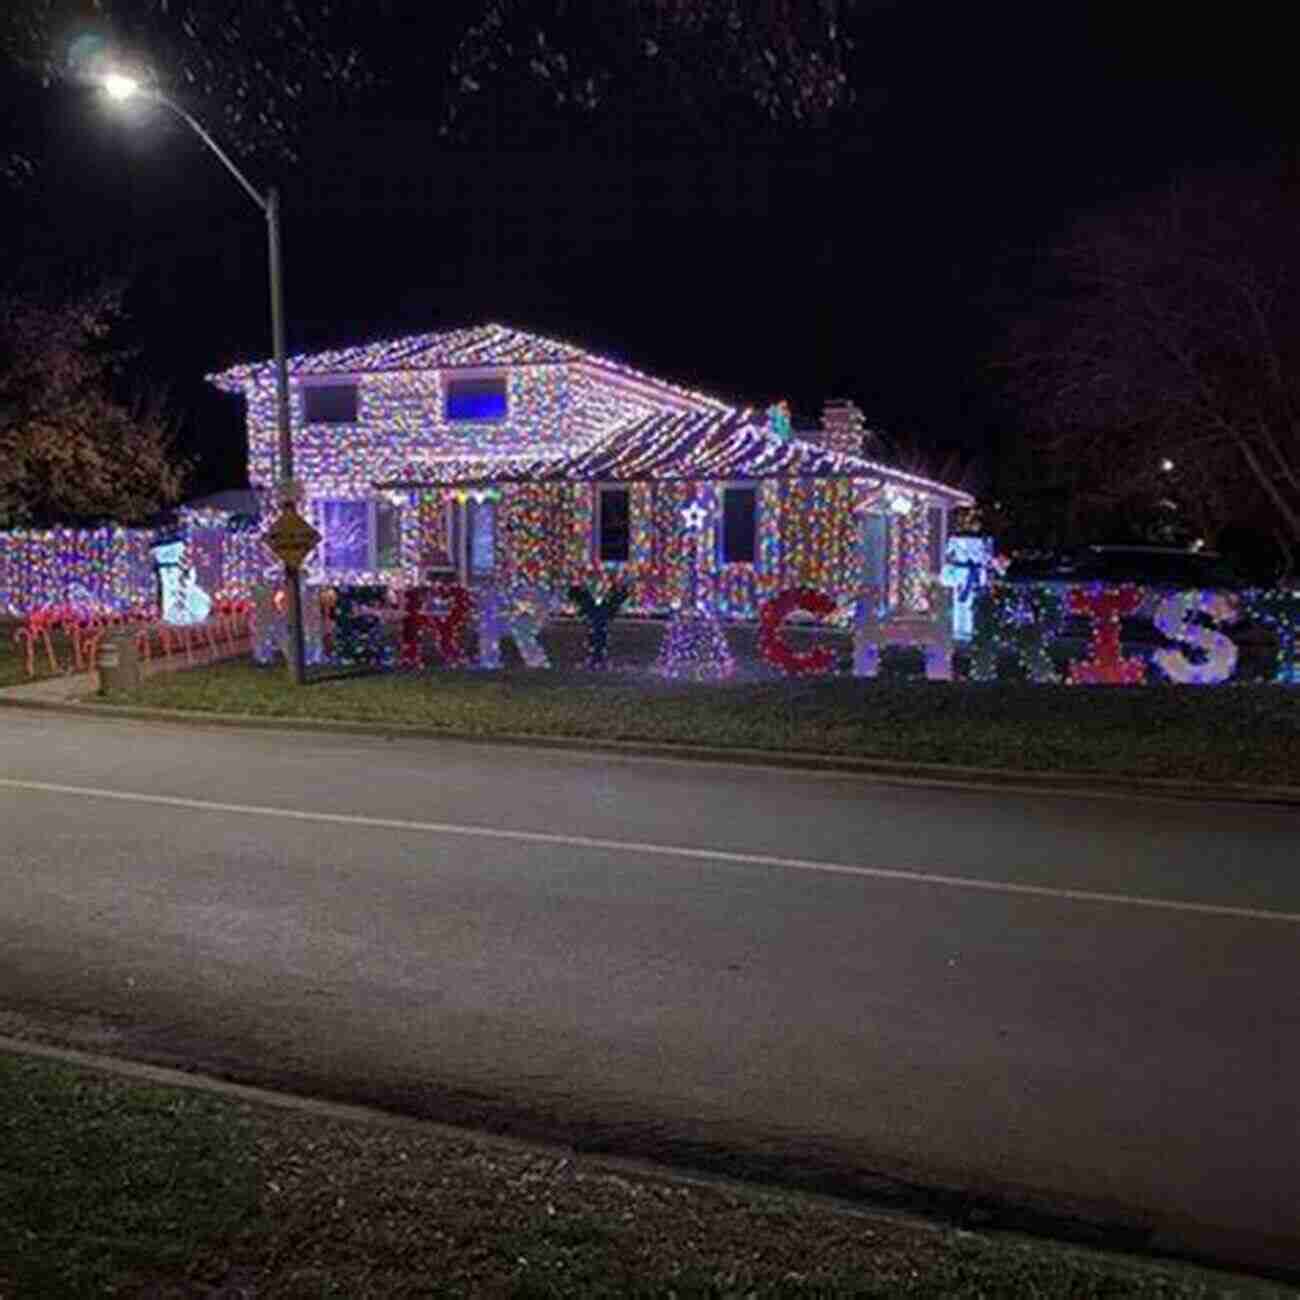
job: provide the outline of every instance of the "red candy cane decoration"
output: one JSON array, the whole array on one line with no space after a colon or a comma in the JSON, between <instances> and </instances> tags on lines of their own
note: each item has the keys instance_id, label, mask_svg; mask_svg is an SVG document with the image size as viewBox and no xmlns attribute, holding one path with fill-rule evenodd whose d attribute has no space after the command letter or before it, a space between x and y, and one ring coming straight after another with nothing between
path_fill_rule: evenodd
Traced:
<instances>
[{"instance_id":1,"label":"red candy cane decoration","mask_svg":"<svg viewBox=\"0 0 1300 1300\"><path fill-rule=\"evenodd\" d=\"M809 588L786 589L762 605L760 611L759 651L763 659L789 675L810 675L828 672L835 664L835 654L829 647L821 646L804 653L797 652L783 639L781 627L787 616L798 608L822 618L834 612L837 603L830 596Z\"/></svg>"}]
</instances>

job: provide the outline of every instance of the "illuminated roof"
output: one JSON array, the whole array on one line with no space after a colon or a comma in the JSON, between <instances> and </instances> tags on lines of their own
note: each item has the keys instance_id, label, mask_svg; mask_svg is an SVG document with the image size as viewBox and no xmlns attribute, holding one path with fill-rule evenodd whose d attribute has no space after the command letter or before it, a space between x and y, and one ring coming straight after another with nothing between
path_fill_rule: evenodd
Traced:
<instances>
[{"instance_id":1,"label":"illuminated roof","mask_svg":"<svg viewBox=\"0 0 1300 1300\"><path fill-rule=\"evenodd\" d=\"M287 364L290 376L343 375L515 365L544 365L582 363L630 381L646 384L681 395L706 406L719 409L724 405L719 399L666 382L611 359L592 354L572 344L543 337L496 323L455 330L411 336L290 357ZM264 360L236 365L207 377L211 383L226 391L241 393L249 383L274 379L274 361Z\"/></svg>"},{"instance_id":2,"label":"illuminated roof","mask_svg":"<svg viewBox=\"0 0 1300 1300\"><path fill-rule=\"evenodd\" d=\"M750 411L659 412L618 428L581 451L565 456L531 460L519 457L489 465L481 461L432 460L412 462L400 478L375 485L381 488L521 482L595 481L608 483L683 480L754 480L770 478L853 478L939 496L953 505L972 503L972 498L961 490L858 457L846 455L807 440L778 438Z\"/></svg>"}]
</instances>

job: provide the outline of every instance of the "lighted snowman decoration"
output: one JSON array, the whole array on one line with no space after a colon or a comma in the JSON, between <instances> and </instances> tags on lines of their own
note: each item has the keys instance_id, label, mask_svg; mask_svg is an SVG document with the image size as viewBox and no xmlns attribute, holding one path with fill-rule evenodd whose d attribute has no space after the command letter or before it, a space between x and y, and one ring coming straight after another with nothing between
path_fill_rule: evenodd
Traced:
<instances>
[{"instance_id":1,"label":"lighted snowman decoration","mask_svg":"<svg viewBox=\"0 0 1300 1300\"><path fill-rule=\"evenodd\" d=\"M211 597L199 586L195 567L187 561L185 542L178 541L153 548L160 576L162 613L164 623L176 625L190 625L202 623L208 618L212 605Z\"/></svg>"}]
</instances>

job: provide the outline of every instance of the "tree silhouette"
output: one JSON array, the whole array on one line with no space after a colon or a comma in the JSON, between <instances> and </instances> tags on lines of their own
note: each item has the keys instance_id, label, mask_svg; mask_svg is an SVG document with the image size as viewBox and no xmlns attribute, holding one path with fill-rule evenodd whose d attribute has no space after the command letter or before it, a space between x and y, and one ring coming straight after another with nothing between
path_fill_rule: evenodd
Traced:
<instances>
[{"instance_id":1,"label":"tree silhouette","mask_svg":"<svg viewBox=\"0 0 1300 1300\"><path fill-rule=\"evenodd\" d=\"M1039 260L1029 283L1022 288L996 363L1021 428L1009 459L1020 468L1013 491L1059 500L1061 541L1080 541L1103 520L1128 519L1134 530L1214 539L1226 526L1246 521L1263 528L1293 557L1300 546L1300 352L1300 193L1291 172L1207 174L1101 211L1078 222Z\"/></svg>"},{"instance_id":2,"label":"tree silhouette","mask_svg":"<svg viewBox=\"0 0 1300 1300\"><path fill-rule=\"evenodd\" d=\"M171 423L161 394L148 392L123 401L113 394L123 356L108 345L113 323L121 316L122 285L101 283L58 297L13 288L0 295L0 527L109 518L133 523L180 499L188 467L173 451Z\"/></svg>"}]
</instances>

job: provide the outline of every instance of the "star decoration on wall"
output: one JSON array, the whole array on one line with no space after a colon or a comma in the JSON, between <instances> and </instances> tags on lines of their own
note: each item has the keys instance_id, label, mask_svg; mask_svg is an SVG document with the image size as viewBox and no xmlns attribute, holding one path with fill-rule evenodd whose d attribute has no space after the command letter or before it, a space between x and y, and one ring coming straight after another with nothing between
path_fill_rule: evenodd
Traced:
<instances>
[{"instance_id":1,"label":"star decoration on wall","mask_svg":"<svg viewBox=\"0 0 1300 1300\"><path fill-rule=\"evenodd\" d=\"M682 511L682 516L685 527L693 531L698 531L704 527L708 518L708 511L698 502L693 502Z\"/></svg>"}]
</instances>

